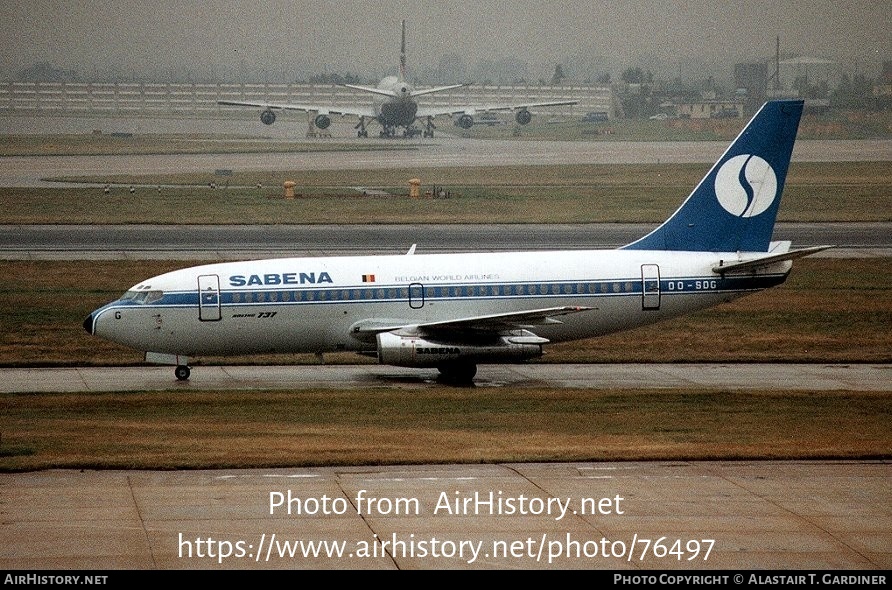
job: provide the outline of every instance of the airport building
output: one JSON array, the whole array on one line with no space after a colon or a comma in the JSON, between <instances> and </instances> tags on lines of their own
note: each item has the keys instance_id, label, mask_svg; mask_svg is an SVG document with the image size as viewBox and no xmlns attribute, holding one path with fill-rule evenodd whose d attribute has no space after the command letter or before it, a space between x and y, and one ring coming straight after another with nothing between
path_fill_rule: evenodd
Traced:
<instances>
[{"instance_id":1,"label":"airport building","mask_svg":"<svg viewBox=\"0 0 892 590\"><path fill-rule=\"evenodd\" d=\"M802 94L801 90L810 87L823 87L829 90L834 88L839 84L840 68L837 63L827 59L812 57L797 57L789 59L737 64L734 69L734 79L736 88L744 92L747 99L747 108L751 109L769 99L799 98ZM809 106L828 106L830 100L806 96Z\"/></svg>"}]
</instances>

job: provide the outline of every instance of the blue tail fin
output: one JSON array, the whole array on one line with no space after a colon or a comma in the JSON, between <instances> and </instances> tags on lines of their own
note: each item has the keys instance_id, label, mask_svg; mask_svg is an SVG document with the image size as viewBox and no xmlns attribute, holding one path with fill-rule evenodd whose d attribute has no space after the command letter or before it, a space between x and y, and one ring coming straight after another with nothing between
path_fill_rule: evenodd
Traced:
<instances>
[{"instance_id":1,"label":"blue tail fin","mask_svg":"<svg viewBox=\"0 0 892 590\"><path fill-rule=\"evenodd\" d=\"M762 252L768 251L804 102L800 100L766 102L681 206L668 220L646 236L624 247L625 249L729 252L743 251Z\"/></svg>"}]
</instances>

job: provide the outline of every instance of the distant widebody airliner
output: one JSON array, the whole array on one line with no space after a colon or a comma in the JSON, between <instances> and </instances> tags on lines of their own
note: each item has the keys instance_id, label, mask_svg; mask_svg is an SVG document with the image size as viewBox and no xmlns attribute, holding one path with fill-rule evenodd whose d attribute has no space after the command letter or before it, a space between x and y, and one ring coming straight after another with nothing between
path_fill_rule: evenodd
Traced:
<instances>
[{"instance_id":1,"label":"distant widebody airliner","mask_svg":"<svg viewBox=\"0 0 892 590\"><path fill-rule=\"evenodd\" d=\"M452 382L471 382L479 363L512 363L540 357L547 343L587 338L624 330L707 308L784 282L795 258L821 251L829 245L790 250L790 242L771 242L773 229L803 106L802 101L773 101L765 104L672 216L649 234L619 249L481 253L414 254L414 247L405 255L294 258L218 263L177 270L139 282L117 300L94 311L83 321L86 332L147 352L147 360L175 364L177 379L189 378L188 356L260 353L317 353L351 351L376 357L380 363L408 367L435 367Z\"/></svg>"},{"instance_id":2,"label":"distant widebody airliner","mask_svg":"<svg viewBox=\"0 0 892 590\"><path fill-rule=\"evenodd\" d=\"M268 126L276 121L276 110L292 110L314 113L313 123L318 129L325 130L331 125L331 115L360 117L356 128L358 137L368 137L367 123L373 121L382 126L381 137L397 137L399 129L403 129L403 136L412 136L416 120L424 122L423 137L433 137L435 126L433 122L434 118L448 115L454 117L458 126L467 130L474 125L474 114L493 111L515 111L515 121L524 126L531 121L532 115L529 109L538 107L576 105L578 100L568 100L495 105L447 107L422 107L415 100L419 97L462 87L467 84L459 84L416 90L406 79L406 44L405 21L402 21L402 36L400 60L398 75L385 77L376 87L347 84L343 86L378 96L380 100L374 104L348 106L299 104L281 104L253 101L217 101L221 105L257 107L262 109L260 120Z\"/></svg>"}]
</instances>

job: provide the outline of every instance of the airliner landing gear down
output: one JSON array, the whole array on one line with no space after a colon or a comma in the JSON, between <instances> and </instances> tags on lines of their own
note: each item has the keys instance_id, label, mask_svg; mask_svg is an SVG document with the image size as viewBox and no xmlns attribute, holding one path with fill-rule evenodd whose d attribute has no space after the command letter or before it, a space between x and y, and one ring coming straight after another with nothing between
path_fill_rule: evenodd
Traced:
<instances>
[{"instance_id":1,"label":"airliner landing gear down","mask_svg":"<svg viewBox=\"0 0 892 590\"><path fill-rule=\"evenodd\" d=\"M149 352L145 352L145 361L148 363L163 365L171 365L175 367L174 374L177 380L184 381L188 380L190 376L191 370L189 366L189 357L182 355L178 355L165 353Z\"/></svg>"},{"instance_id":2,"label":"airliner landing gear down","mask_svg":"<svg viewBox=\"0 0 892 590\"><path fill-rule=\"evenodd\" d=\"M365 117L360 117L359 123L355 127L357 130L357 138L368 138L368 132L365 126Z\"/></svg>"},{"instance_id":3,"label":"airliner landing gear down","mask_svg":"<svg viewBox=\"0 0 892 590\"><path fill-rule=\"evenodd\" d=\"M767 101L672 215L644 236L617 249L427 253L350 256L279 258L206 264L166 272L133 285L118 298L92 311L82 325L89 334L146 352L146 361L175 367L178 380L188 378L189 354L197 357L276 352L298 354L355 351L390 366L441 371L441 383L473 388L477 364L517 363L541 357L545 344L573 341L634 328L701 310L784 283L795 260L834 247L823 245L794 249L790 240L773 241L775 221L805 101L801 100ZM291 312L298 301L301 313Z\"/></svg>"},{"instance_id":4,"label":"airliner landing gear down","mask_svg":"<svg viewBox=\"0 0 892 590\"><path fill-rule=\"evenodd\" d=\"M477 366L475 363L463 362L451 362L442 364L437 367L440 373L440 380L445 383L456 384L469 385L473 383L473 379L477 371Z\"/></svg>"},{"instance_id":5,"label":"airliner landing gear down","mask_svg":"<svg viewBox=\"0 0 892 590\"><path fill-rule=\"evenodd\" d=\"M434 138L434 129L436 128L433 122L433 117L427 117L426 124L423 134L423 138Z\"/></svg>"}]
</instances>

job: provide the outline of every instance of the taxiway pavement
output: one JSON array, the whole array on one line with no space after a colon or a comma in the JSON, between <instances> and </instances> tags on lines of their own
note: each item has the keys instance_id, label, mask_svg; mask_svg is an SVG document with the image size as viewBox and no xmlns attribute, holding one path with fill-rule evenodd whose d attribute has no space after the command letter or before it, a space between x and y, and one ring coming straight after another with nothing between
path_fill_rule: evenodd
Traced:
<instances>
[{"instance_id":1,"label":"taxiway pavement","mask_svg":"<svg viewBox=\"0 0 892 590\"><path fill-rule=\"evenodd\" d=\"M487 140L442 137L432 141L400 142L400 150L329 151L294 153L151 154L145 155L61 156L11 156L0 159L0 187L71 187L70 183L49 180L82 176L151 175L202 173L212 174L219 169L238 171L265 170L332 170L400 168L415 169L460 166L464 167L567 164L712 163L726 150L727 142L692 141L638 142ZM793 162L889 161L892 157L892 140L798 140L793 151Z\"/></svg>"},{"instance_id":2,"label":"taxiway pavement","mask_svg":"<svg viewBox=\"0 0 892 590\"><path fill-rule=\"evenodd\" d=\"M706 363L578 364L531 363L506 365L480 365L474 382L476 387L636 388L651 389L694 389L823 391L836 390L892 392L892 364L874 364ZM370 364L352 365L234 366L195 366L189 381L177 381L170 367L0 368L0 393L78 392L182 390L270 390L314 387L323 388L401 387L423 385L436 386L437 371Z\"/></svg>"},{"instance_id":3,"label":"taxiway pavement","mask_svg":"<svg viewBox=\"0 0 892 590\"><path fill-rule=\"evenodd\" d=\"M761 570L811 570L821 576L837 570L869 570L885 576L892 567L892 465L885 461L660 461L640 462L334 467L191 471L114 471L58 470L0 475L0 568L4 570L49 570L61 573L106 573L110 570L429 569L543 569L674 570L738 570L744 582Z\"/></svg>"}]
</instances>

